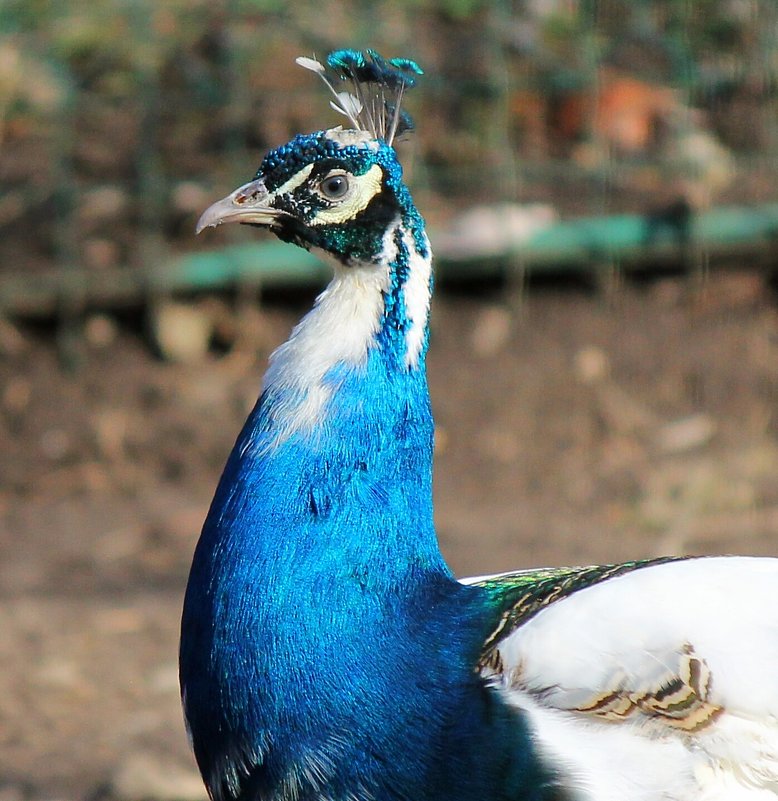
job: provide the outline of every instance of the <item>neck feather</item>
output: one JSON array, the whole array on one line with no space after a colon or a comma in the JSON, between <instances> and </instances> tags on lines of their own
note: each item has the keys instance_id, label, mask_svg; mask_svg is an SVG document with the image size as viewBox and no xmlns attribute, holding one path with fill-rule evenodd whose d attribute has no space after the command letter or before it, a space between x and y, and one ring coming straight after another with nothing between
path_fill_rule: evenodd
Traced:
<instances>
[{"instance_id":1,"label":"neck feather","mask_svg":"<svg viewBox=\"0 0 778 801\"><path fill-rule=\"evenodd\" d=\"M432 277L431 254L426 234L413 232L398 218L385 233L380 258L374 262L348 265L336 264L333 281L317 299L314 308L294 329L289 340L273 352L263 386L263 394L270 403L273 433L264 440L267 447L275 447L297 432L311 432L323 424L343 378L350 373L364 371L373 351L378 351L399 372L424 371Z\"/></svg>"},{"instance_id":2,"label":"neck feather","mask_svg":"<svg viewBox=\"0 0 778 801\"><path fill-rule=\"evenodd\" d=\"M209 537L238 541L272 572L280 560L305 561L312 571L364 568L377 581L405 581L407 571L449 573L440 555L432 521L432 450L433 428L424 360L431 285L431 255L426 237L403 225L399 217L385 234L382 255L375 263L338 267L332 282L287 341L273 354L260 399L231 455L205 527Z\"/></svg>"}]
</instances>

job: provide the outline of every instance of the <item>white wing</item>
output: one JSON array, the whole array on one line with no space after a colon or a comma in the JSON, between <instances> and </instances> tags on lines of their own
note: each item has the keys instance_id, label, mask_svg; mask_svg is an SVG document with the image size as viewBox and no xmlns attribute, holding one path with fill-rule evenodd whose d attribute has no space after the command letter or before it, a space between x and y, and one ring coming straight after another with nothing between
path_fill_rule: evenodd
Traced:
<instances>
[{"instance_id":1,"label":"white wing","mask_svg":"<svg viewBox=\"0 0 778 801\"><path fill-rule=\"evenodd\" d=\"M644 567L576 592L549 605L498 642L483 671L513 705L525 711L540 752L565 775L578 798L596 801L770 801L778 800L778 559L722 557L686 560Z\"/></svg>"}]
</instances>

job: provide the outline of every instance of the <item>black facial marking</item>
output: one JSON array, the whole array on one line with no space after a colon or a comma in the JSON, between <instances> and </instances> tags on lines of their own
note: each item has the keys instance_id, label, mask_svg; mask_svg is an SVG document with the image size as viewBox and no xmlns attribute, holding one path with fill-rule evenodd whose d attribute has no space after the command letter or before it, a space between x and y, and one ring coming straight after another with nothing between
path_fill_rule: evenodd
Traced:
<instances>
[{"instance_id":1,"label":"black facial marking","mask_svg":"<svg viewBox=\"0 0 778 801\"><path fill-rule=\"evenodd\" d=\"M290 216L281 217L274 231L279 238L307 249L319 247L331 253L345 265L376 261L381 254L385 232L401 212L395 194L382 181L382 187L363 210L350 219L341 223L311 226L309 222L318 210L333 205L308 186L303 185L291 195L286 195L278 199L276 205L290 212Z\"/></svg>"}]
</instances>

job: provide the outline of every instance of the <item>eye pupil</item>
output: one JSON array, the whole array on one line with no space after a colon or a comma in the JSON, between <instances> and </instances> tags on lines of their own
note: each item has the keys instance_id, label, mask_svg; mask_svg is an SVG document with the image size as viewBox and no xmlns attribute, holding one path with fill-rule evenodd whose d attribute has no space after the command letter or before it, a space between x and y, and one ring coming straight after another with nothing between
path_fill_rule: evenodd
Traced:
<instances>
[{"instance_id":1,"label":"eye pupil","mask_svg":"<svg viewBox=\"0 0 778 801\"><path fill-rule=\"evenodd\" d=\"M331 199L338 199L343 197L348 190L348 181L345 175L335 175L324 180L321 186L322 191L324 195Z\"/></svg>"}]
</instances>

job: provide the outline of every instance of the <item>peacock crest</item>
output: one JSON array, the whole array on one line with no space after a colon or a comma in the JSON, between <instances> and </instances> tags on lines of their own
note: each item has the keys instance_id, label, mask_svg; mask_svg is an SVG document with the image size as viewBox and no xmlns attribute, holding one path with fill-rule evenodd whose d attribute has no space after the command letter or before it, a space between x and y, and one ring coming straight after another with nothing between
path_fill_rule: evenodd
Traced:
<instances>
[{"instance_id":1,"label":"peacock crest","mask_svg":"<svg viewBox=\"0 0 778 801\"><path fill-rule=\"evenodd\" d=\"M413 129L412 119L401 107L404 94L416 84L416 77L424 73L414 61L404 58L385 59L372 49L361 51L350 49L332 51L326 58L326 66L314 58L299 57L295 60L297 64L319 75L334 97L330 104L333 109L348 118L353 128L369 133L374 139L381 139L391 146L395 138ZM340 83L350 84L350 89L337 90Z\"/></svg>"}]
</instances>

